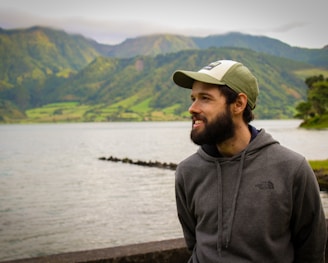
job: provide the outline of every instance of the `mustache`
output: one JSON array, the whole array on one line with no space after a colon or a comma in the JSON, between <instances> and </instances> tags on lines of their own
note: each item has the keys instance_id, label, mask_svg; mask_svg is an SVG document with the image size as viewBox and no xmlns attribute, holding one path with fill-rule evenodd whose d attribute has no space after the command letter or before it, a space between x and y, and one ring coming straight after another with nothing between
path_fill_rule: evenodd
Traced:
<instances>
[{"instance_id":1,"label":"mustache","mask_svg":"<svg viewBox=\"0 0 328 263\"><path fill-rule=\"evenodd\" d=\"M200 120L204 122L208 121L207 120L206 117L203 116L203 115L196 113L191 115L191 119L194 123L196 120Z\"/></svg>"}]
</instances>

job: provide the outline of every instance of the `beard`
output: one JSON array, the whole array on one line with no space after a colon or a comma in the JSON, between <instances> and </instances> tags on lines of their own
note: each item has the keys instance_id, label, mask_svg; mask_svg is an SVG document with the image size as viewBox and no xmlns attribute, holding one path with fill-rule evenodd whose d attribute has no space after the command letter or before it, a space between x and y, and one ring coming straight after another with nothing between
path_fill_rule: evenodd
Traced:
<instances>
[{"instance_id":1,"label":"beard","mask_svg":"<svg viewBox=\"0 0 328 263\"><path fill-rule=\"evenodd\" d=\"M208 122L206 118L198 114L194 114L192 117L202 120L204 123L204 129L201 131L197 131L197 129L192 129L190 136L191 139L195 144L200 145L208 144L211 145L215 144L216 145L221 143L234 136L235 132L235 127L231 115L229 108L227 107L225 111L217 116L212 122Z\"/></svg>"}]
</instances>

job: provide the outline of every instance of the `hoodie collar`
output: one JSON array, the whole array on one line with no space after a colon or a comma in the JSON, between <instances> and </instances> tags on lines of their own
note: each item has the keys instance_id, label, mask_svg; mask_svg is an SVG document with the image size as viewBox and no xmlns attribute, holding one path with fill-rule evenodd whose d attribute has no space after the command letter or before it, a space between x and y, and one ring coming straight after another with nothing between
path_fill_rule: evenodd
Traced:
<instances>
[{"instance_id":1,"label":"hoodie collar","mask_svg":"<svg viewBox=\"0 0 328 263\"><path fill-rule=\"evenodd\" d=\"M220 153L215 145L214 145L205 144L200 147L204 150L204 152L213 157L223 157L221 153ZM254 138L258 135L259 131L254 127L250 125L248 125L248 127L251 133L251 137L250 142L254 140Z\"/></svg>"}]
</instances>

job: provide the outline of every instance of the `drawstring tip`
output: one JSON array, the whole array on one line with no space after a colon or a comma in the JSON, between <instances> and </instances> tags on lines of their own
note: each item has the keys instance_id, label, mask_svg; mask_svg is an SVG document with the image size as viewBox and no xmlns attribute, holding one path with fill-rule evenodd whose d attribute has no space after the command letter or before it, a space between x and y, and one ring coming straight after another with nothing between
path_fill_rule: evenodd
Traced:
<instances>
[{"instance_id":1,"label":"drawstring tip","mask_svg":"<svg viewBox=\"0 0 328 263\"><path fill-rule=\"evenodd\" d=\"M224 248L225 247L226 250L229 246L229 241L226 241L225 244Z\"/></svg>"}]
</instances>

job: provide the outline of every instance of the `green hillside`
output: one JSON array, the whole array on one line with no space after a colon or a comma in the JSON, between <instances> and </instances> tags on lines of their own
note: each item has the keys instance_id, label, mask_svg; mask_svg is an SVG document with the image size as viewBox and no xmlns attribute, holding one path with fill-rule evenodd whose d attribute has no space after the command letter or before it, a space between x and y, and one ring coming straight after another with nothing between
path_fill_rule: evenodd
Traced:
<instances>
[{"instance_id":1,"label":"green hillside","mask_svg":"<svg viewBox=\"0 0 328 263\"><path fill-rule=\"evenodd\" d=\"M220 48L213 48L207 50L195 51L191 50L153 57L140 57L127 59L101 58L96 59L77 74L70 77L50 92L41 96L50 101L44 101L45 106L27 111L27 116L33 121L100 121L123 120L176 120L188 117L187 109L190 103L190 91L176 87L171 80L172 73L178 68L197 70L199 66L218 59L227 59L242 60L254 73L258 78L260 86L259 104L255 110L256 118L292 118L295 113L295 104L305 98L306 86L303 79L298 76L297 72L311 67L305 64L271 56L244 49Z\"/></svg>"},{"instance_id":2,"label":"green hillside","mask_svg":"<svg viewBox=\"0 0 328 263\"><path fill-rule=\"evenodd\" d=\"M36 27L23 30L0 30L0 92L14 86L18 86L35 85L35 82L39 82L52 75L66 77L70 74L76 72L84 67L100 54L93 46L93 41L85 39L84 37L77 35L69 35L63 31L59 31L46 28Z\"/></svg>"},{"instance_id":3,"label":"green hillside","mask_svg":"<svg viewBox=\"0 0 328 263\"><path fill-rule=\"evenodd\" d=\"M259 104L255 111L257 118L292 118L295 113L295 105L306 97L305 78L317 74L327 74L325 67L318 68L312 64L271 55L246 48L232 47L213 47L199 48L200 42L192 38L169 35L157 35L127 40L120 45L112 46L104 45L78 35L71 35L64 32L47 28L36 27L24 30L0 30L0 122L92 121L131 120L176 120L188 117L187 109L190 103L189 91L175 87L171 79L172 73L177 69L197 70L208 62L220 59L232 59L240 61L249 67L259 79L260 91ZM282 48L279 52L279 47L274 40L251 37L255 49L266 44L282 54L286 51ZM211 45L213 38L205 38L203 44ZM244 43L246 37L242 35L238 42ZM232 34L226 38L229 43Z\"/></svg>"},{"instance_id":4,"label":"green hillside","mask_svg":"<svg viewBox=\"0 0 328 263\"><path fill-rule=\"evenodd\" d=\"M107 56L114 57L126 58L133 57L140 55L155 56L161 54L171 53L176 52L183 50L194 49L198 49L198 47L194 41L189 37L174 35L153 35L135 38L133 39L128 39L122 43L112 48L107 54Z\"/></svg>"},{"instance_id":5,"label":"green hillside","mask_svg":"<svg viewBox=\"0 0 328 263\"><path fill-rule=\"evenodd\" d=\"M120 103L121 109L130 112L134 112L133 107L137 104L148 102L148 111L156 111L174 106L174 113L178 115L187 110L190 103L189 91L175 87L171 79L172 73L179 68L198 70L200 65L205 65L210 61L214 61L218 59L227 59L240 60L252 70L259 80L261 90L256 114L260 118L287 118L293 116L295 103L305 97L305 84L303 79L298 77L294 72L309 67L305 64L266 55L244 49L220 48L212 48L212 49L196 51L192 50L153 57L141 57L121 60L106 58L98 59L74 77L74 81L65 84L56 90L61 91L72 91L71 96L81 94L76 100L86 104L96 104L101 103L109 105ZM87 72L94 72L96 68L107 68L97 76L97 81L90 82ZM120 101L125 101L124 106ZM64 100L60 96L58 100Z\"/></svg>"},{"instance_id":6,"label":"green hillside","mask_svg":"<svg viewBox=\"0 0 328 263\"><path fill-rule=\"evenodd\" d=\"M77 35L70 35L62 31L39 27L32 27L34 28L15 30L4 30L0 29L0 94L2 99L14 103L19 109L24 110L33 107L42 105L45 86L49 89L54 88L59 83L73 75L86 66L95 58L100 55L96 48L98 47L96 42ZM12 105L9 103L5 103L1 105Z\"/></svg>"}]
</instances>

